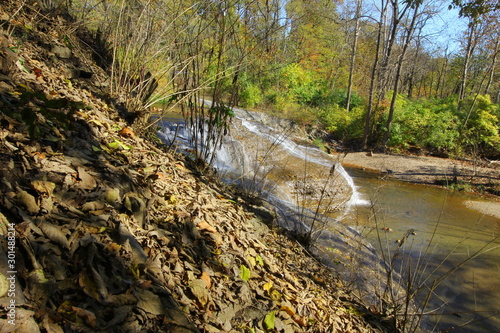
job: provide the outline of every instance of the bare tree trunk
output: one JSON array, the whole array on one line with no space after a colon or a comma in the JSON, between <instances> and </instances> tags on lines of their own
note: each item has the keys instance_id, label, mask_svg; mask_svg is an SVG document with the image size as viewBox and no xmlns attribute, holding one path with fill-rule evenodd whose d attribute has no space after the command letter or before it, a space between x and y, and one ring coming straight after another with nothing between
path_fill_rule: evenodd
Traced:
<instances>
[{"instance_id":1,"label":"bare tree trunk","mask_svg":"<svg viewBox=\"0 0 500 333\"><path fill-rule=\"evenodd\" d=\"M475 33L477 22L475 19L471 19L469 26L468 36L467 41L466 50L462 72L462 78L460 86L459 95L459 101L463 100L465 96L465 91L469 72L470 62L475 46L474 40L475 38Z\"/></svg>"},{"instance_id":2,"label":"bare tree trunk","mask_svg":"<svg viewBox=\"0 0 500 333\"><path fill-rule=\"evenodd\" d=\"M412 20L405 37L405 41L400 55L398 59L396 74L394 79L393 94L391 101L388 118L386 125L386 132L384 136L383 145L383 150L386 150L390 135L390 132L392 124L397 96L399 89L399 85L402 67L404 60L405 55L410 43L415 27L416 20L419 15L420 2L417 2L414 9Z\"/></svg>"},{"instance_id":3,"label":"bare tree trunk","mask_svg":"<svg viewBox=\"0 0 500 333\"><path fill-rule=\"evenodd\" d=\"M385 21L385 13L387 9L387 3L383 0L381 2L381 9L378 33L377 34L377 41L376 46L375 57L372 68L370 81L369 96L369 100L365 120L364 132L362 144L362 150L367 148L368 139L371 133L371 125L373 109L373 103L375 91L375 86L377 75L377 70L379 65L381 44L382 42L382 31Z\"/></svg>"},{"instance_id":4,"label":"bare tree trunk","mask_svg":"<svg viewBox=\"0 0 500 333\"><path fill-rule=\"evenodd\" d=\"M485 94L488 94L490 90L494 77L499 49L500 39L497 38L496 42L495 43L494 52L492 58L492 62L490 68L489 78L487 84L485 88Z\"/></svg>"},{"instance_id":5,"label":"bare tree trunk","mask_svg":"<svg viewBox=\"0 0 500 333\"><path fill-rule=\"evenodd\" d=\"M349 77L348 81L347 94L347 102L346 109L348 113L350 110L351 99L352 89L352 84L354 72L357 47L359 32L359 23L360 19L363 0L357 0L355 18L354 38L351 53L351 59Z\"/></svg>"}]
</instances>

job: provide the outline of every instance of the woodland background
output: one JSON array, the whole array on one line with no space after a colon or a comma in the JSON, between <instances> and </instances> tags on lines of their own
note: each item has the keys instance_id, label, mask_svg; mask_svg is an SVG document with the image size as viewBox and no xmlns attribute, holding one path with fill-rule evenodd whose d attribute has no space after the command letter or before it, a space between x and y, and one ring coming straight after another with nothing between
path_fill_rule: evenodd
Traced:
<instances>
[{"instance_id":1,"label":"woodland background","mask_svg":"<svg viewBox=\"0 0 500 333\"><path fill-rule=\"evenodd\" d=\"M225 106L238 106L269 111L307 125L323 127L329 135L318 138L317 143L326 139L339 140L352 147L419 153L423 152L446 157L456 157L465 155L495 159L500 156L499 111L500 88L498 60L499 56L500 28L498 24L499 6L495 0L402 0L359 0L337 1L306 0L142 1L76 1L58 4L50 2L46 6L65 6L74 19L91 28L102 42L99 51L105 63L110 63L114 93L125 95L127 107L143 115L148 106L156 106L168 112L181 107L185 115L200 115L216 127L224 129L232 111ZM216 107L206 110L198 103L201 98L211 99Z\"/></svg>"}]
</instances>

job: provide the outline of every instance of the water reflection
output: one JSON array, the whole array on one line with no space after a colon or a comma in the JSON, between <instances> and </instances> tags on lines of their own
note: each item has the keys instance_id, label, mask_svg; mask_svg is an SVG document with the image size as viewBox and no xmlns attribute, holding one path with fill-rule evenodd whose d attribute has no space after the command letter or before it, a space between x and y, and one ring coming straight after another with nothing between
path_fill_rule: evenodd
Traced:
<instances>
[{"instance_id":1,"label":"water reflection","mask_svg":"<svg viewBox=\"0 0 500 333\"><path fill-rule=\"evenodd\" d=\"M360 206L343 221L355 227L381 252L381 247L390 257L401 246L398 242L408 229L415 229L415 235L411 235L401 249L404 253L398 260L398 267L406 267L401 273L405 278L408 269L413 269L416 280L412 283L424 285L419 299L421 303L433 282L444 275L442 283L433 293L432 302L424 309L431 312L436 331L445 331L454 327L453 332L497 332L500 325L500 240L498 236L499 219L485 215L466 206L467 200L481 200L476 196L453 192L430 186L417 185L391 180L380 179L380 175L367 173L359 169L347 168L362 195L374 202L374 208ZM407 283L408 279L402 278L403 284ZM449 276L445 276L451 271L455 271ZM435 314L446 314L439 317Z\"/></svg>"}]
</instances>

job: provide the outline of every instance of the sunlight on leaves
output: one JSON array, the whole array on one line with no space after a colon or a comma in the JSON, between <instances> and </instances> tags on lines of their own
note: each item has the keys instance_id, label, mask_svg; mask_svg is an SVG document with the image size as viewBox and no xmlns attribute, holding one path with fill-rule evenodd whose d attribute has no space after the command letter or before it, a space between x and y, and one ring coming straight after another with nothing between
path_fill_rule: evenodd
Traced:
<instances>
[{"instance_id":1,"label":"sunlight on leaves","mask_svg":"<svg viewBox=\"0 0 500 333\"><path fill-rule=\"evenodd\" d=\"M271 311L265 316L263 324L265 329L268 330L274 330L275 326L275 311Z\"/></svg>"},{"instance_id":2,"label":"sunlight on leaves","mask_svg":"<svg viewBox=\"0 0 500 333\"><path fill-rule=\"evenodd\" d=\"M248 281L250 278L251 273L249 269L244 265L241 265L240 268L240 275L239 273L240 278L244 281Z\"/></svg>"}]
</instances>

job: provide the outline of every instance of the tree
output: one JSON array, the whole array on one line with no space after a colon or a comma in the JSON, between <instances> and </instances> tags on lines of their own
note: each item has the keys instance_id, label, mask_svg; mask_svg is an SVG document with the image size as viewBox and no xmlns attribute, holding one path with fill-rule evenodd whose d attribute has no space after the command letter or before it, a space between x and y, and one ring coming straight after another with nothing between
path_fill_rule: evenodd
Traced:
<instances>
[{"instance_id":1,"label":"tree","mask_svg":"<svg viewBox=\"0 0 500 333\"><path fill-rule=\"evenodd\" d=\"M421 15L419 11L423 0L417 0L413 2L409 1L405 4L399 13L399 5L397 0L391 0L394 19L392 20L392 31L398 28L397 26L407 12L413 11L412 12L409 25L406 28L403 37L403 42L402 49L398 58L396 66L397 66L396 72L394 80L393 92L387 120L384 138L382 147L385 151L388 142L393 118L397 96L399 91L400 77L404 59L413 36L417 20ZM391 38L394 38L395 33L393 31Z\"/></svg>"},{"instance_id":2,"label":"tree","mask_svg":"<svg viewBox=\"0 0 500 333\"><path fill-rule=\"evenodd\" d=\"M361 17L361 11L363 3L363 0L356 0L356 8L354 20L355 24L354 23L353 37L352 48L351 52L350 65L349 76L347 90L347 96L346 109L349 113L351 101L352 85L355 66L356 57L358 40L359 34L359 25Z\"/></svg>"}]
</instances>

